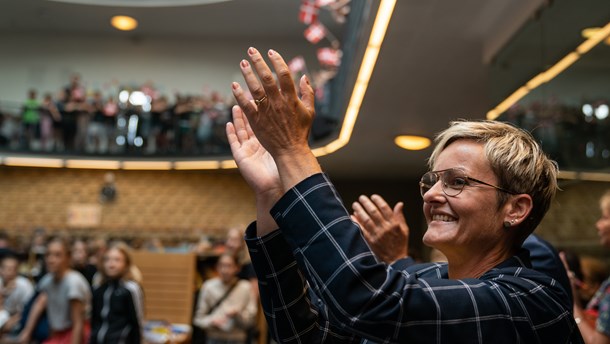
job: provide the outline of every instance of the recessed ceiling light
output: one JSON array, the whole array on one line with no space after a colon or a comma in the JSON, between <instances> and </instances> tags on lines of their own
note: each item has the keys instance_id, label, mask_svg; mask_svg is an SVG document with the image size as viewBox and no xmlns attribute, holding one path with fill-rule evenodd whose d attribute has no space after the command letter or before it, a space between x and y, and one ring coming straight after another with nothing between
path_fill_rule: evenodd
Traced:
<instances>
[{"instance_id":1,"label":"recessed ceiling light","mask_svg":"<svg viewBox=\"0 0 610 344\"><path fill-rule=\"evenodd\" d=\"M396 137L394 141L396 145L404 149L409 150L421 150L426 148L430 146L431 140L428 138L420 136L406 135L401 135Z\"/></svg>"},{"instance_id":2,"label":"recessed ceiling light","mask_svg":"<svg viewBox=\"0 0 610 344\"><path fill-rule=\"evenodd\" d=\"M115 16L111 18L111 25L119 30L125 31L129 31L133 30L138 26L138 22L134 18L127 16Z\"/></svg>"}]
</instances>

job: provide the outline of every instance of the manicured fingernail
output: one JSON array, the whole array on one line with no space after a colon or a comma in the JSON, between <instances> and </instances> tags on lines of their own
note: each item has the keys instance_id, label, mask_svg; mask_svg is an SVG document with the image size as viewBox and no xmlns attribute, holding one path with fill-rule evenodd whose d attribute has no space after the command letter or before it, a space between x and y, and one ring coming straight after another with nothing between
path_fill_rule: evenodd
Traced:
<instances>
[{"instance_id":1,"label":"manicured fingernail","mask_svg":"<svg viewBox=\"0 0 610 344\"><path fill-rule=\"evenodd\" d=\"M268 52L268 54L270 57L274 55L276 52L272 49L271 48Z\"/></svg>"},{"instance_id":2,"label":"manicured fingernail","mask_svg":"<svg viewBox=\"0 0 610 344\"><path fill-rule=\"evenodd\" d=\"M249 55L253 55L258 51L255 48L251 47L248 49L248 53Z\"/></svg>"},{"instance_id":3,"label":"manicured fingernail","mask_svg":"<svg viewBox=\"0 0 610 344\"><path fill-rule=\"evenodd\" d=\"M249 67L249 63L248 61L244 59L245 60L242 60L240 64L242 68L246 68Z\"/></svg>"},{"instance_id":4,"label":"manicured fingernail","mask_svg":"<svg viewBox=\"0 0 610 344\"><path fill-rule=\"evenodd\" d=\"M303 77L305 81L309 86L310 84L310 82L308 77L306 76L308 75L303 75Z\"/></svg>"},{"instance_id":5,"label":"manicured fingernail","mask_svg":"<svg viewBox=\"0 0 610 344\"><path fill-rule=\"evenodd\" d=\"M232 82L232 85L231 85L234 90L235 90L239 88L239 84L236 82Z\"/></svg>"}]
</instances>

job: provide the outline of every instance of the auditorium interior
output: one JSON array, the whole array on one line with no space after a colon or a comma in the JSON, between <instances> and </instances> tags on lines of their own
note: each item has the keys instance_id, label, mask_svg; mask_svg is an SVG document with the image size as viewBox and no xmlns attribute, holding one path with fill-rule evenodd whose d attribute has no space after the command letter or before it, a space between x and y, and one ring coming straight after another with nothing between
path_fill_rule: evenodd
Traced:
<instances>
[{"instance_id":1,"label":"auditorium interior","mask_svg":"<svg viewBox=\"0 0 610 344\"><path fill-rule=\"evenodd\" d=\"M295 78L306 73L315 86L316 114L309 141L325 173L333 180L348 211L360 195L380 194L390 204L404 202L404 214L410 229L409 251L417 260L427 261L431 250L420 242L426 228L418 182L427 167L435 135L456 119L505 121L530 131L559 167L559 192L536 233L558 248L609 263L610 253L600 245L595 225L600 216L599 199L610 187L610 3L606 0L468 0L464 1L370 0L31 0L0 2L0 237L21 259L20 275L30 278L38 258L35 238L61 236L85 241L92 257L101 244L120 241L131 245L133 263L140 270L147 343L198 343L193 320L202 283L218 275L214 268L227 248L227 234L235 228L242 232L257 217L254 195L237 170L225 133L226 123L231 121L231 82L244 82L238 65L249 47L280 52ZM267 343L271 341L260 305L246 342ZM121 15L136 20L134 29L111 26L111 18ZM416 137L399 147L404 136Z\"/></svg>"}]
</instances>

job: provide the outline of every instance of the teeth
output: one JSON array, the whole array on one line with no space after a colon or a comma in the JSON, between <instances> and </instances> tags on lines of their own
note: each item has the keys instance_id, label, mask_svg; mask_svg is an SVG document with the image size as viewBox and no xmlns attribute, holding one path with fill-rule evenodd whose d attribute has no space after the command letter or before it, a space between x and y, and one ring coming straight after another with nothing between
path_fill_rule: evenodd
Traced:
<instances>
[{"instance_id":1,"label":"teeth","mask_svg":"<svg viewBox=\"0 0 610 344\"><path fill-rule=\"evenodd\" d=\"M453 217L446 215L433 215L432 218L433 222L434 221L451 222L455 220Z\"/></svg>"}]
</instances>

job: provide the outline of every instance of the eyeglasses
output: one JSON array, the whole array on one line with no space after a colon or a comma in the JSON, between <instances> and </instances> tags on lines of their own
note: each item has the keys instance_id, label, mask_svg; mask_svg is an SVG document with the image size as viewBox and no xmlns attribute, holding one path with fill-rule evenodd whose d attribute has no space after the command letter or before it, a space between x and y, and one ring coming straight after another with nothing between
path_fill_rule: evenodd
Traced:
<instances>
[{"instance_id":1,"label":"eyeglasses","mask_svg":"<svg viewBox=\"0 0 610 344\"><path fill-rule=\"evenodd\" d=\"M471 186L470 182L474 182L492 187L498 190L511 194L515 194L517 193L505 189L482 181L474 178L468 177L463 169L455 168L451 168L446 170L434 171L430 171L424 174L419 183L420 187L420 191L422 198L427 191L429 191L440 179L443 191L447 196L454 197L460 194L463 190L465 186Z\"/></svg>"}]
</instances>

